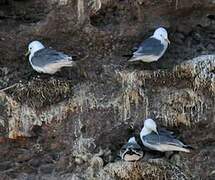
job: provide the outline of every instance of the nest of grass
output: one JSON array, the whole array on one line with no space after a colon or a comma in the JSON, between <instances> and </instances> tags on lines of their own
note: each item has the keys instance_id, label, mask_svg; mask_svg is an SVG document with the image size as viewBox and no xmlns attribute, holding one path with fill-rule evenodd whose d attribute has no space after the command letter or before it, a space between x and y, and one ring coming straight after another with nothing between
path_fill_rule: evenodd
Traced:
<instances>
[{"instance_id":1,"label":"nest of grass","mask_svg":"<svg viewBox=\"0 0 215 180\"><path fill-rule=\"evenodd\" d=\"M60 102L72 96L73 94L73 85L72 81L68 80L50 79L46 80L40 79L36 79L26 83L20 84L11 92L11 97L12 95L13 99L22 104L26 104L32 107L37 108L43 108L50 105Z\"/></svg>"}]
</instances>

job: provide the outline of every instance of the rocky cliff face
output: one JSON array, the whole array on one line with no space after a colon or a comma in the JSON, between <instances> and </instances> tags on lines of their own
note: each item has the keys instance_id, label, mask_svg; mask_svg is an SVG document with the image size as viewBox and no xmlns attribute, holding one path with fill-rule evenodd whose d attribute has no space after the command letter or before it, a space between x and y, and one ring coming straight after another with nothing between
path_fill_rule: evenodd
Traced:
<instances>
[{"instance_id":1,"label":"rocky cliff face","mask_svg":"<svg viewBox=\"0 0 215 180\"><path fill-rule=\"evenodd\" d=\"M0 96L0 171L2 179L148 179L215 179L215 165L215 140L214 136L215 124L215 54L215 2L211 0L197 1L192 0L158 1L138 0L134 1L128 0L121 1L103 0L49 0L43 1L5 0L0 3L0 85L1 89ZM143 124L143 120L148 117L156 118L159 125L167 127L177 132L186 142L194 147L193 153L176 155L170 160L164 158L156 159L146 156L140 161L136 163L128 163L117 160L117 154L120 148L132 134L138 134ZM78 67L65 69L53 76L39 75L33 71L24 55L29 41L40 40L46 45L70 54L78 55ZM170 35L171 45L164 57L156 63L146 64L128 64L127 59L121 56L130 53L132 48L153 32L157 26L163 26L167 28Z\"/></svg>"}]
</instances>

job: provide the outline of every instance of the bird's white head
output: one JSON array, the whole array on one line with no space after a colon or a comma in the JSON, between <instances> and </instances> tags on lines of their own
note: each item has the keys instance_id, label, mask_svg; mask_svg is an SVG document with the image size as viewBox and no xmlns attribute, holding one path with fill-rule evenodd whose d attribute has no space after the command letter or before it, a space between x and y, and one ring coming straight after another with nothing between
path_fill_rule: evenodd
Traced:
<instances>
[{"instance_id":1,"label":"bird's white head","mask_svg":"<svg viewBox=\"0 0 215 180\"><path fill-rule=\"evenodd\" d=\"M131 137L128 141L128 142L133 143L137 143L135 139L135 137Z\"/></svg>"},{"instance_id":2,"label":"bird's white head","mask_svg":"<svg viewBox=\"0 0 215 180\"><path fill-rule=\"evenodd\" d=\"M28 51L26 55L31 54L29 55L33 56L33 54L39 50L43 49L44 48L45 48L42 43L41 43L38 41L35 41L31 42L28 46Z\"/></svg>"},{"instance_id":3,"label":"bird's white head","mask_svg":"<svg viewBox=\"0 0 215 180\"><path fill-rule=\"evenodd\" d=\"M150 119L146 119L144 122L144 128L142 129L145 129L145 132L149 132L149 134L152 130L153 131L158 134L157 127L157 126L154 120Z\"/></svg>"},{"instance_id":4,"label":"bird's white head","mask_svg":"<svg viewBox=\"0 0 215 180\"><path fill-rule=\"evenodd\" d=\"M161 28L157 28L154 33L153 36L154 37L157 39L162 40L160 41L165 41L170 44L170 42L168 38L168 34L165 28L159 27Z\"/></svg>"}]
</instances>

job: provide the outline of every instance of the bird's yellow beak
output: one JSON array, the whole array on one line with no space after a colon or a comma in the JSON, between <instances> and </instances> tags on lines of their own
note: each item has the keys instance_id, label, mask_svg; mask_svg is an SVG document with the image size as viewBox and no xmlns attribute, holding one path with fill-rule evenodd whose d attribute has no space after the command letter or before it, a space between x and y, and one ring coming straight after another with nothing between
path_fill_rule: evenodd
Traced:
<instances>
[{"instance_id":1,"label":"bird's yellow beak","mask_svg":"<svg viewBox=\"0 0 215 180\"><path fill-rule=\"evenodd\" d=\"M153 129L154 132L158 135L159 135L158 131L156 130L158 129Z\"/></svg>"},{"instance_id":2,"label":"bird's yellow beak","mask_svg":"<svg viewBox=\"0 0 215 180\"><path fill-rule=\"evenodd\" d=\"M30 53L29 49L25 54L25 56L28 56Z\"/></svg>"},{"instance_id":3,"label":"bird's yellow beak","mask_svg":"<svg viewBox=\"0 0 215 180\"><path fill-rule=\"evenodd\" d=\"M170 43L170 42L168 38L165 38L165 42L166 40L169 45Z\"/></svg>"}]
</instances>

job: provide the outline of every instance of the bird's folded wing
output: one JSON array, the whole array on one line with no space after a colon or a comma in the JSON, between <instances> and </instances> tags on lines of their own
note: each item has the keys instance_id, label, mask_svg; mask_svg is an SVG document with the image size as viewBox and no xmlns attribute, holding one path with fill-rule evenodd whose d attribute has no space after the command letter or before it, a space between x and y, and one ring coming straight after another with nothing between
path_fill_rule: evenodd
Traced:
<instances>
[{"instance_id":1,"label":"bird's folded wing","mask_svg":"<svg viewBox=\"0 0 215 180\"><path fill-rule=\"evenodd\" d=\"M160 128L159 130L158 128L158 133L161 135L170 136L168 137L176 138L176 136L173 131L170 131L164 128Z\"/></svg>"},{"instance_id":2,"label":"bird's folded wing","mask_svg":"<svg viewBox=\"0 0 215 180\"><path fill-rule=\"evenodd\" d=\"M162 52L164 50L164 46L161 42L161 41L152 37L149 38L142 42L138 48L133 54L134 56L149 55L159 56Z\"/></svg>"},{"instance_id":3,"label":"bird's folded wing","mask_svg":"<svg viewBox=\"0 0 215 180\"><path fill-rule=\"evenodd\" d=\"M141 147L136 143L127 143L127 147L129 147L136 150L141 150Z\"/></svg>"},{"instance_id":4,"label":"bird's folded wing","mask_svg":"<svg viewBox=\"0 0 215 180\"><path fill-rule=\"evenodd\" d=\"M158 135L154 133L152 133L148 135L143 137L144 141L145 141L150 144L156 145L161 144L165 144L179 146L183 147L185 145L182 142L177 139L174 138L168 135L162 134Z\"/></svg>"},{"instance_id":5,"label":"bird's folded wing","mask_svg":"<svg viewBox=\"0 0 215 180\"><path fill-rule=\"evenodd\" d=\"M47 65L50 64L57 63L65 61L67 61L71 58L69 56L61 52L59 52L53 49L45 48L40 50L35 53L31 60L33 64L33 65L42 67Z\"/></svg>"}]
</instances>

